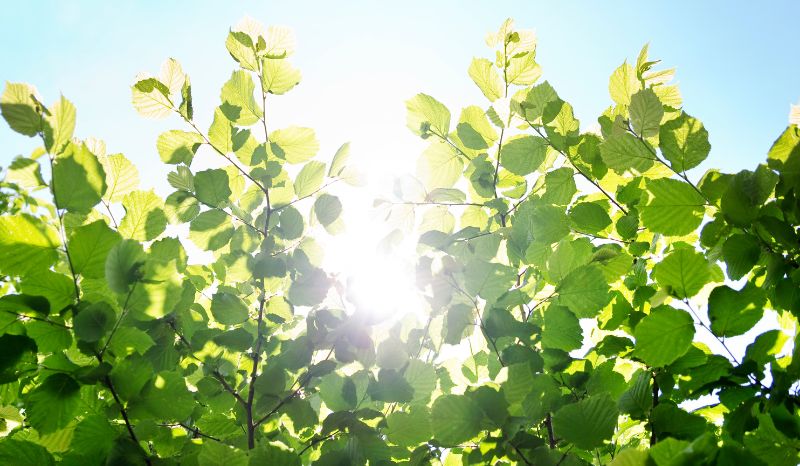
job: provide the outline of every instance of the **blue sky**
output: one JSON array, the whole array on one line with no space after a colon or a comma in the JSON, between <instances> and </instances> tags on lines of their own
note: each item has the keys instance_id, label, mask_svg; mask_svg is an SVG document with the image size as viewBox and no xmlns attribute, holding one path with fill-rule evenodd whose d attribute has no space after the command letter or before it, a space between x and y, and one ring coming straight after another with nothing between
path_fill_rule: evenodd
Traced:
<instances>
[{"instance_id":1,"label":"blue sky","mask_svg":"<svg viewBox=\"0 0 800 466\"><path fill-rule=\"evenodd\" d=\"M651 55L676 68L687 111L706 123L713 147L709 160L693 175L698 178L711 165L729 171L753 167L764 159L768 147L786 125L789 105L800 100L800 62L797 58L797 20L800 14L800 2L769 2L769 6L738 2L664 2L644 8L640 2L422 1L390 2L274 2L270 1L182 2L20 1L4 8L4 25L0 32L0 81L25 81L36 85L46 102L53 102L61 91L78 106L78 137L95 136L106 140L110 152L123 152L141 168L144 187L155 187L165 195L164 173L155 150L156 136L163 130L182 127L177 120L155 121L140 119L130 104L129 84L140 70L156 73L165 57L177 58L192 78L198 121L206 127L221 88L234 66L223 45L227 30L246 14L265 23L292 26L298 37L297 63L305 79L295 91L269 104L270 126L305 125L318 129L323 151L331 154L340 143L351 139L365 159L382 166L403 167L416 158L414 137L404 127L404 100L420 91L436 96L457 113L459 107L485 102L465 72L472 56L489 55L482 38L509 16L521 27L536 29L539 37L539 58L546 79L573 105L585 129L610 102L607 91L608 75L626 58L633 60L644 42L651 42ZM35 141L13 134L5 124L0 124L0 164L7 165L15 154L28 153Z\"/></svg>"}]
</instances>

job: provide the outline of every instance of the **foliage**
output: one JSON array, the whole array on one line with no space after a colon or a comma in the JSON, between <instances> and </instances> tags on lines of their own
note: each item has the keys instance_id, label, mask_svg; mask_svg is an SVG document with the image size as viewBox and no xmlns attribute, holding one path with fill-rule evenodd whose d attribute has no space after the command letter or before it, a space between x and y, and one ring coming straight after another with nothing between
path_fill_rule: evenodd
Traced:
<instances>
[{"instance_id":1,"label":"foliage","mask_svg":"<svg viewBox=\"0 0 800 466\"><path fill-rule=\"evenodd\" d=\"M345 299L346 285L322 270L318 235L340 230L342 202L325 187L340 180L355 182L344 145L329 164L315 160L319 145L312 129L293 126L267 131L266 102L293 89L301 77L290 61L295 45L289 30L245 21L229 33L225 46L239 66L224 85L207 132L195 124L190 79L173 58L165 61L158 78L143 76L132 87L133 106L145 117L181 119L184 127L162 133L155 145L162 162L176 166L168 179L175 191L165 199L138 188L138 171L122 154L109 154L101 140L73 138L77 111L65 97L47 108L30 85L8 83L0 101L3 116L14 131L41 139L43 147L13 161L4 180L0 224L0 274L5 275L0 302L0 415L4 432L0 454L5 464L184 464L188 465L411 464L677 465L684 464L797 464L800 445L797 384L800 364L794 340L800 307L799 236L800 130L794 120L770 149L766 164L732 175L709 169L695 185L687 173L709 155L708 134L700 121L684 112L672 70L655 70L645 45L634 65L626 62L613 72L608 85L613 104L599 118L597 131L581 131L572 109L541 76L533 32L515 29L510 19L486 39L493 56L474 59L467 72L489 102L464 108L456 121L444 104L422 93L407 101L409 129L430 143L418 162L418 182L398 183L397 198L375 201L398 226L386 243L403 235L418 243L417 283L425 301L424 322L375 316ZM725 339L747 334L753 339L741 359L730 353ZM778 315L781 328L760 332L755 326L765 314ZM189 245L214 257L210 264L189 264ZM224 161L219 168L191 171L198 156Z\"/></svg>"}]
</instances>

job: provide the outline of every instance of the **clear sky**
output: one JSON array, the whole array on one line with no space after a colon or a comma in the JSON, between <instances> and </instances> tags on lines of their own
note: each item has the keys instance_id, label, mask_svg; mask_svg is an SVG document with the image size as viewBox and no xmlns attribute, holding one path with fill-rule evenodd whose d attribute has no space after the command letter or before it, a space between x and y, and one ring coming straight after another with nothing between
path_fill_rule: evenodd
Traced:
<instances>
[{"instance_id":1,"label":"clear sky","mask_svg":"<svg viewBox=\"0 0 800 466\"><path fill-rule=\"evenodd\" d=\"M265 23L292 26L299 40L295 62L303 71L303 83L287 96L274 100L267 110L272 128L295 124L317 128L324 152L331 154L345 139L354 141L356 151L382 167L405 167L416 158L414 137L404 127L404 100L420 91L435 95L457 113L458 107L485 102L465 72L472 56L488 55L482 38L509 16L521 27L536 29L539 37L539 59L546 77L565 100L571 101L585 129L610 102L607 91L608 75L626 58L634 61L640 47L649 40L652 56L675 68L687 111L703 121L711 134L712 153L695 177L711 165L729 171L751 168L765 159L766 150L786 124L789 105L800 100L800 61L797 54L800 2L780 1L756 3L711 1L660 2L647 8L640 2L448 1L358 1L278 2L274 1L170 2L47 1L9 2L2 7L4 20L0 35L0 80L34 83L48 104L62 92L78 106L78 137L95 136L105 139L111 152L123 152L142 170L143 187L154 187L166 195L165 168L159 164L154 142L162 130L182 127L177 120L155 121L140 119L130 104L129 85L140 70L156 73L165 57L177 58L192 78L198 119L205 128L218 96L234 65L223 45L227 30L246 14ZM28 152L36 142L12 133L5 124L0 124L0 165L7 165L13 156Z\"/></svg>"}]
</instances>

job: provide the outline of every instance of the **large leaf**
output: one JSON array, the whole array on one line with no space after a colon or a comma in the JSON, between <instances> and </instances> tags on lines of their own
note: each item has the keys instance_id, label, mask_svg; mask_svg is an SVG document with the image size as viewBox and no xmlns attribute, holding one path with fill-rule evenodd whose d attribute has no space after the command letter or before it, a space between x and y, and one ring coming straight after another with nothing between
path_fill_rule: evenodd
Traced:
<instances>
[{"instance_id":1,"label":"large leaf","mask_svg":"<svg viewBox=\"0 0 800 466\"><path fill-rule=\"evenodd\" d=\"M72 234L68 242L68 246L74 272L86 278L103 278L105 274L105 268L106 258L110 250L121 240L121 236L115 231L111 230L103 220L98 220L89 224L77 228Z\"/></svg>"},{"instance_id":2,"label":"large leaf","mask_svg":"<svg viewBox=\"0 0 800 466\"><path fill-rule=\"evenodd\" d=\"M673 251L659 263L654 266L653 275L657 283L669 293L681 299L693 296L699 292L711 279L710 267L706 258L701 254L689 248L683 247Z\"/></svg>"},{"instance_id":3,"label":"large leaf","mask_svg":"<svg viewBox=\"0 0 800 466\"><path fill-rule=\"evenodd\" d=\"M286 161L291 164L296 164L305 162L314 157L319 149L319 143L316 137L313 129L293 126L287 128L274 131L270 134L270 151L277 157Z\"/></svg>"},{"instance_id":4,"label":"large leaf","mask_svg":"<svg viewBox=\"0 0 800 466\"><path fill-rule=\"evenodd\" d=\"M652 89L645 89L638 92L632 96L629 108L631 124L635 133L645 138L649 138L659 134L660 124L662 118L664 114L663 106L655 93Z\"/></svg>"},{"instance_id":5,"label":"large leaf","mask_svg":"<svg viewBox=\"0 0 800 466\"><path fill-rule=\"evenodd\" d=\"M106 174L106 183L108 187L104 196L105 201L116 202L121 201L124 197L138 188L139 180L139 174L137 169L126 157L121 154L115 154L100 158Z\"/></svg>"},{"instance_id":6,"label":"large leaf","mask_svg":"<svg viewBox=\"0 0 800 466\"><path fill-rule=\"evenodd\" d=\"M0 99L0 112L6 121L13 130L21 134L28 136L35 136L42 130L43 124L41 113L42 109L35 97L36 91L32 86L22 83L13 83L7 82L6 86Z\"/></svg>"},{"instance_id":7,"label":"large leaf","mask_svg":"<svg viewBox=\"0 0 800 466\"><path fill-rule=\"evenodd\" d=\"M233 72L230 79L223 85L220 97L222 101L220 108L223 114L233 123L238 126L249 126L259 121L263 115L263 111L256 102L254 95L255 85L250 74L247 71L239 70Z\"/></svg>"},{"instance_id":8,"label":"large leaf","mask_svg":"<svg viewBox=\"0 0 800 466\"><path fill-rule=\"evenodd\" d=\"M721 286L714 289L710 294L708 300L708 313L712 331L719 337L730 337L740 335L751 329L763 317L763 309L766 299L762 290L752 285L747 285L741 290L736 290L727 286Z\"/></svg>"},{"instance_id":9,"label":"large leaf","mask_svg":"<svg viewBox=\"0 0 800 466\"><path fill-rule=\"evenodd\" d=\"M130 193L123 199L123 203L126 213L119 225L119 231L124 237L141 241L148 241L154 239L164 232L167 224L167 220L163 208L163 200L159 197L152 191L135 191Z\"/></svg>"},{"instance_id":10,"label":"large leaf","mask_svg":"<svg viewBox=\"0 0 800 466\"><path fill-rule=\"evenodd\" d=\"M652 367L662 367L670 364L688 351L695 333L693 319L688 313L668 306L661 306L652 310L650 314L639 322L635 327L634 336L636 340L634 355Z\"/></svg>"},{"instance_id":11,"label":"large leaf","mask_svg":"<svg viewBox=\"0 0 800 466\"><path fill-rule=\"evenodd\" d=\"M595 265L586 265L578 268L565 277L557 288L559 302L567 307L579 317L584 318L596 317L611 298L608 284L601 269Z\"/></svg>"},{"instance_id":12,"label":"large leaf","mask_svg":"<svg viewBox=\"0 0 800 466\"><path fill-rule=\"evenodd\" d=\"M654 232L666 235L685 235L697 229L703 218L705 201L702 196L693 189L689 184L673 179L662 178L647 181L647 188L651 195L651 198L647 205L640 207L642 224Z\"/></svg>"},{"instance_id":13,"label":"large leaf","mask_svg":"<svg viewBox=\"0 0 800 466\"><path fill-rule=\"evenodd\" d=\"M618 410L616 404L607 393L588 397L578 402L565 405L553 414L552 421L554 433L558 436L580 448L588 450L602 446L605 440L610 440L617 424Z\"/></svg>"},{"instance_id":14,"label":"large leaf","mask_svg":"<svg viewBox=\"0 0 800 466\"><path fill-rule=\"evenodd\" d=\"M678 172L683 172L697 166L707 158L711 148L708 138L708 133L700 121L682 112L678 118L669 121L660 128L659 137L659 146L664 157L669 161L672 168Z\"/></svg>"},{"instance_id":15,"label":"large leaf","mask_svg":"<svg viewBox=\"0 0 800 466\"><path fill-rule=\"evenodd\" d=\"M68 374L57 373L50 376L38 387L29 394L26 401L27 420L36 430L43 434L53 432L64 427L73 420L80 404L80 384Z\"/></svg>"},{"instance_id":16,"label":"large leaf","mask_svg":"<svg viewBox=\"0 0 800 466\"><path fill-rule=\"evenodd\" d=\"M248 309L245 303L237 296L232 294L219 292L213 295L211 306L211 312L216 320L221 323L226 325L230 325L242 323L248 318Z\"/></svg>"},{"instance_id":17,"label":"large leaf","mask_svg":"<svg viewBox=\"0 0 800 466\"><path fill-rule=\"evenodd\" d=\"M450 112L444 105L431 96L424 94L418 94L406 102L407 114L407 126L416 134L426 138L431 132L441 137L446 137L450 131Z\"/></svg>"},{"instance_id":18,"label":"large leaf","mask_svg":"<svg viewBox=\"0 0 800 466\"><path fill-rule=\"evenodd\" d=\"M53 169L53 180L51 184L54 193L56 204L59 208L81 213L87 212L99 203L107 188L105 171L98 159L84 144L69 144L64 153L57 157Z\"/></svg>"},{"instance_id":19,"label":"large leaf","mask_svg":"<svg viewBox=\"0 0 800 466\"><path fill-rule=\"evenodd\" d=\"M264 91L269 93L278 95L283 94L289 91L301 81L301 72L290 64L288 60L284 59L273 59L265 57L262 61L262 72L261 79Z\"/></svg>"},{"instance_id":20,"label":"large leaf","mask_svg":"<svg viewBox=\"0 0 800 466\"><path fill-rule=\"evenodd\" d=\"M483 416L479 406L471 399L465 396L453 395L442 395L434 401L431 411L432 427L433 437L446 446L454 446L467 441L474 437L479 433Z\"/></svg>"},{"instance_id":21,"label":"large leaf","mask_svg":"<svg viewBox=\"0 0 800 466\"><path fill-rule=\"evenodd\" d=\"M537 170L544 160L546 155L547 143L544 139L525 135L520 135L509 139L503 145L500 156L502 166L511 172L521 176L525 176Z\"/></svg>"},{"instance_id":22,"label":"large leaf","mask_svg":"<svg viewBox=\"0 0 800 466\"><path fill-rule=\"evenodd\" d=\"M37 218L26 214L0 217L0 273L11 275L23 275L29 271L49 268L55 261L58 256L57 249L60 245L57 231Z\"/></svg>"},{"instance_id":23,"label":"large leaf","mask_svg":"<svg viewBox=\"0 0 800 466\"><path fill-rule=\"evenodd\" d=\"M157 144L157 150L162 161L169 164L175 164L182 163L190 165L197 150L204 141L202 137L196 133L177 130L171 130L163 133L158 137Z\"/></svg>"},{"instance_id":24,"label":"large leaf","mask_svg":"<svg viewBox=\"0 0 800 466\"><path fill-rule=\"evenodd\" d=\"M211 207L225 207L229 202L231 194L230 182L227 172L222 169L211 169L198 172L194 177L194 183L197 200Z\"/></svg>"},{"instance_id":25,"label":"large leaf","mask_svg":"<svg viewBox=\"0 0 800 466\"><path fill-rule=\"evenodd\" d=\"M504 84L492 62L483 58L473 58L468 71L469 75L484 95L492 102L504 95Z\"/></svg>"},{"instance_id":26,"label":"large leaf","mask_svg":"<svg viewBox=\"0 0 800 466\"><path fill-rule=\"evenodd\" d=\"M304 165L298 174L294 182L294 187L295 193L298 198L303 198L312 194L320 188L324 179L326 167L324 163L317 161L310 161Z\"/></svg>"},{"instance_id":27,"label":"large leaf","mask_svg":"<svg viewBox=\"0 0 800 466\"><path fill-rule=\"evenodd\" d=\"M648 143L639 140L634 136L628 133L613 134L600 144L600 151L603 162L610 168L621 174L627 171L631 171L642 173L652 167L655 162L655 157Z\"/></svg>"}]
</instances>

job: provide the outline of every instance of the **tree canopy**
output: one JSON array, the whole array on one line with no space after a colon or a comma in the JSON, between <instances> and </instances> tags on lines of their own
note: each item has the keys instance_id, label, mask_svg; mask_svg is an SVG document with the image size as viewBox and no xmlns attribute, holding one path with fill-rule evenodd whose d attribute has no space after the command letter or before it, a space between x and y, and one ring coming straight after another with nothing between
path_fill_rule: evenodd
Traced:
<instances>
[{"instance_id":1,"label":"tree canopy","mask_svg":"<svg viewBox=\"0 0 800 466\"><path fill-rule=\"evenodd\" d=\"M663 466L672 465L797 465L800 452L798 317L800 313L800 119L797 107L761 165L738 173L694 172L712 149L703 122L685 112L673 72L648 56L648 47L613 71L607 84L612 103L592 125L581 125L536 63L537 36L508 20L487 37L488 56L473 59L466 72L487 99L464 107L457 117L435 97L421 93L407 100L408 128L428 144L418 161L416 175L398 180L394 195L373 203L392 230L381 245L413 240L417 246L416 283L424 308L402 317L379 316L348 297L348 283L323 268L323 236L339 234L347 202L329 190L332 183L362 184L358 168L348 162L349 144L324 158L313 129L295 126L267 129L265 110L301 82L301 72L291 63L296 44L291 30L245 21L229 32L224 43L235 63L207 129L195 123L190 78L176 59L165 60L157 76L142 75L131 88L133 107L145 118L170 119L177 125L153 142L161 161L174 167L167 180L174 191L164 198L139 186L141 172L101 140L75 135L76 107L64 96L47 105L30 84L7 83L0 99L1 115L14 131L42 142L30 155L13 159L0 188L0 463L13 465L224 465L479 464ZM215 157L222 168L192 169L197 157ZM189 260L193 250L213 259L200 264ZM738 357L729 345L736 337L746 350Z\"/></svg>"}]
</instances>

